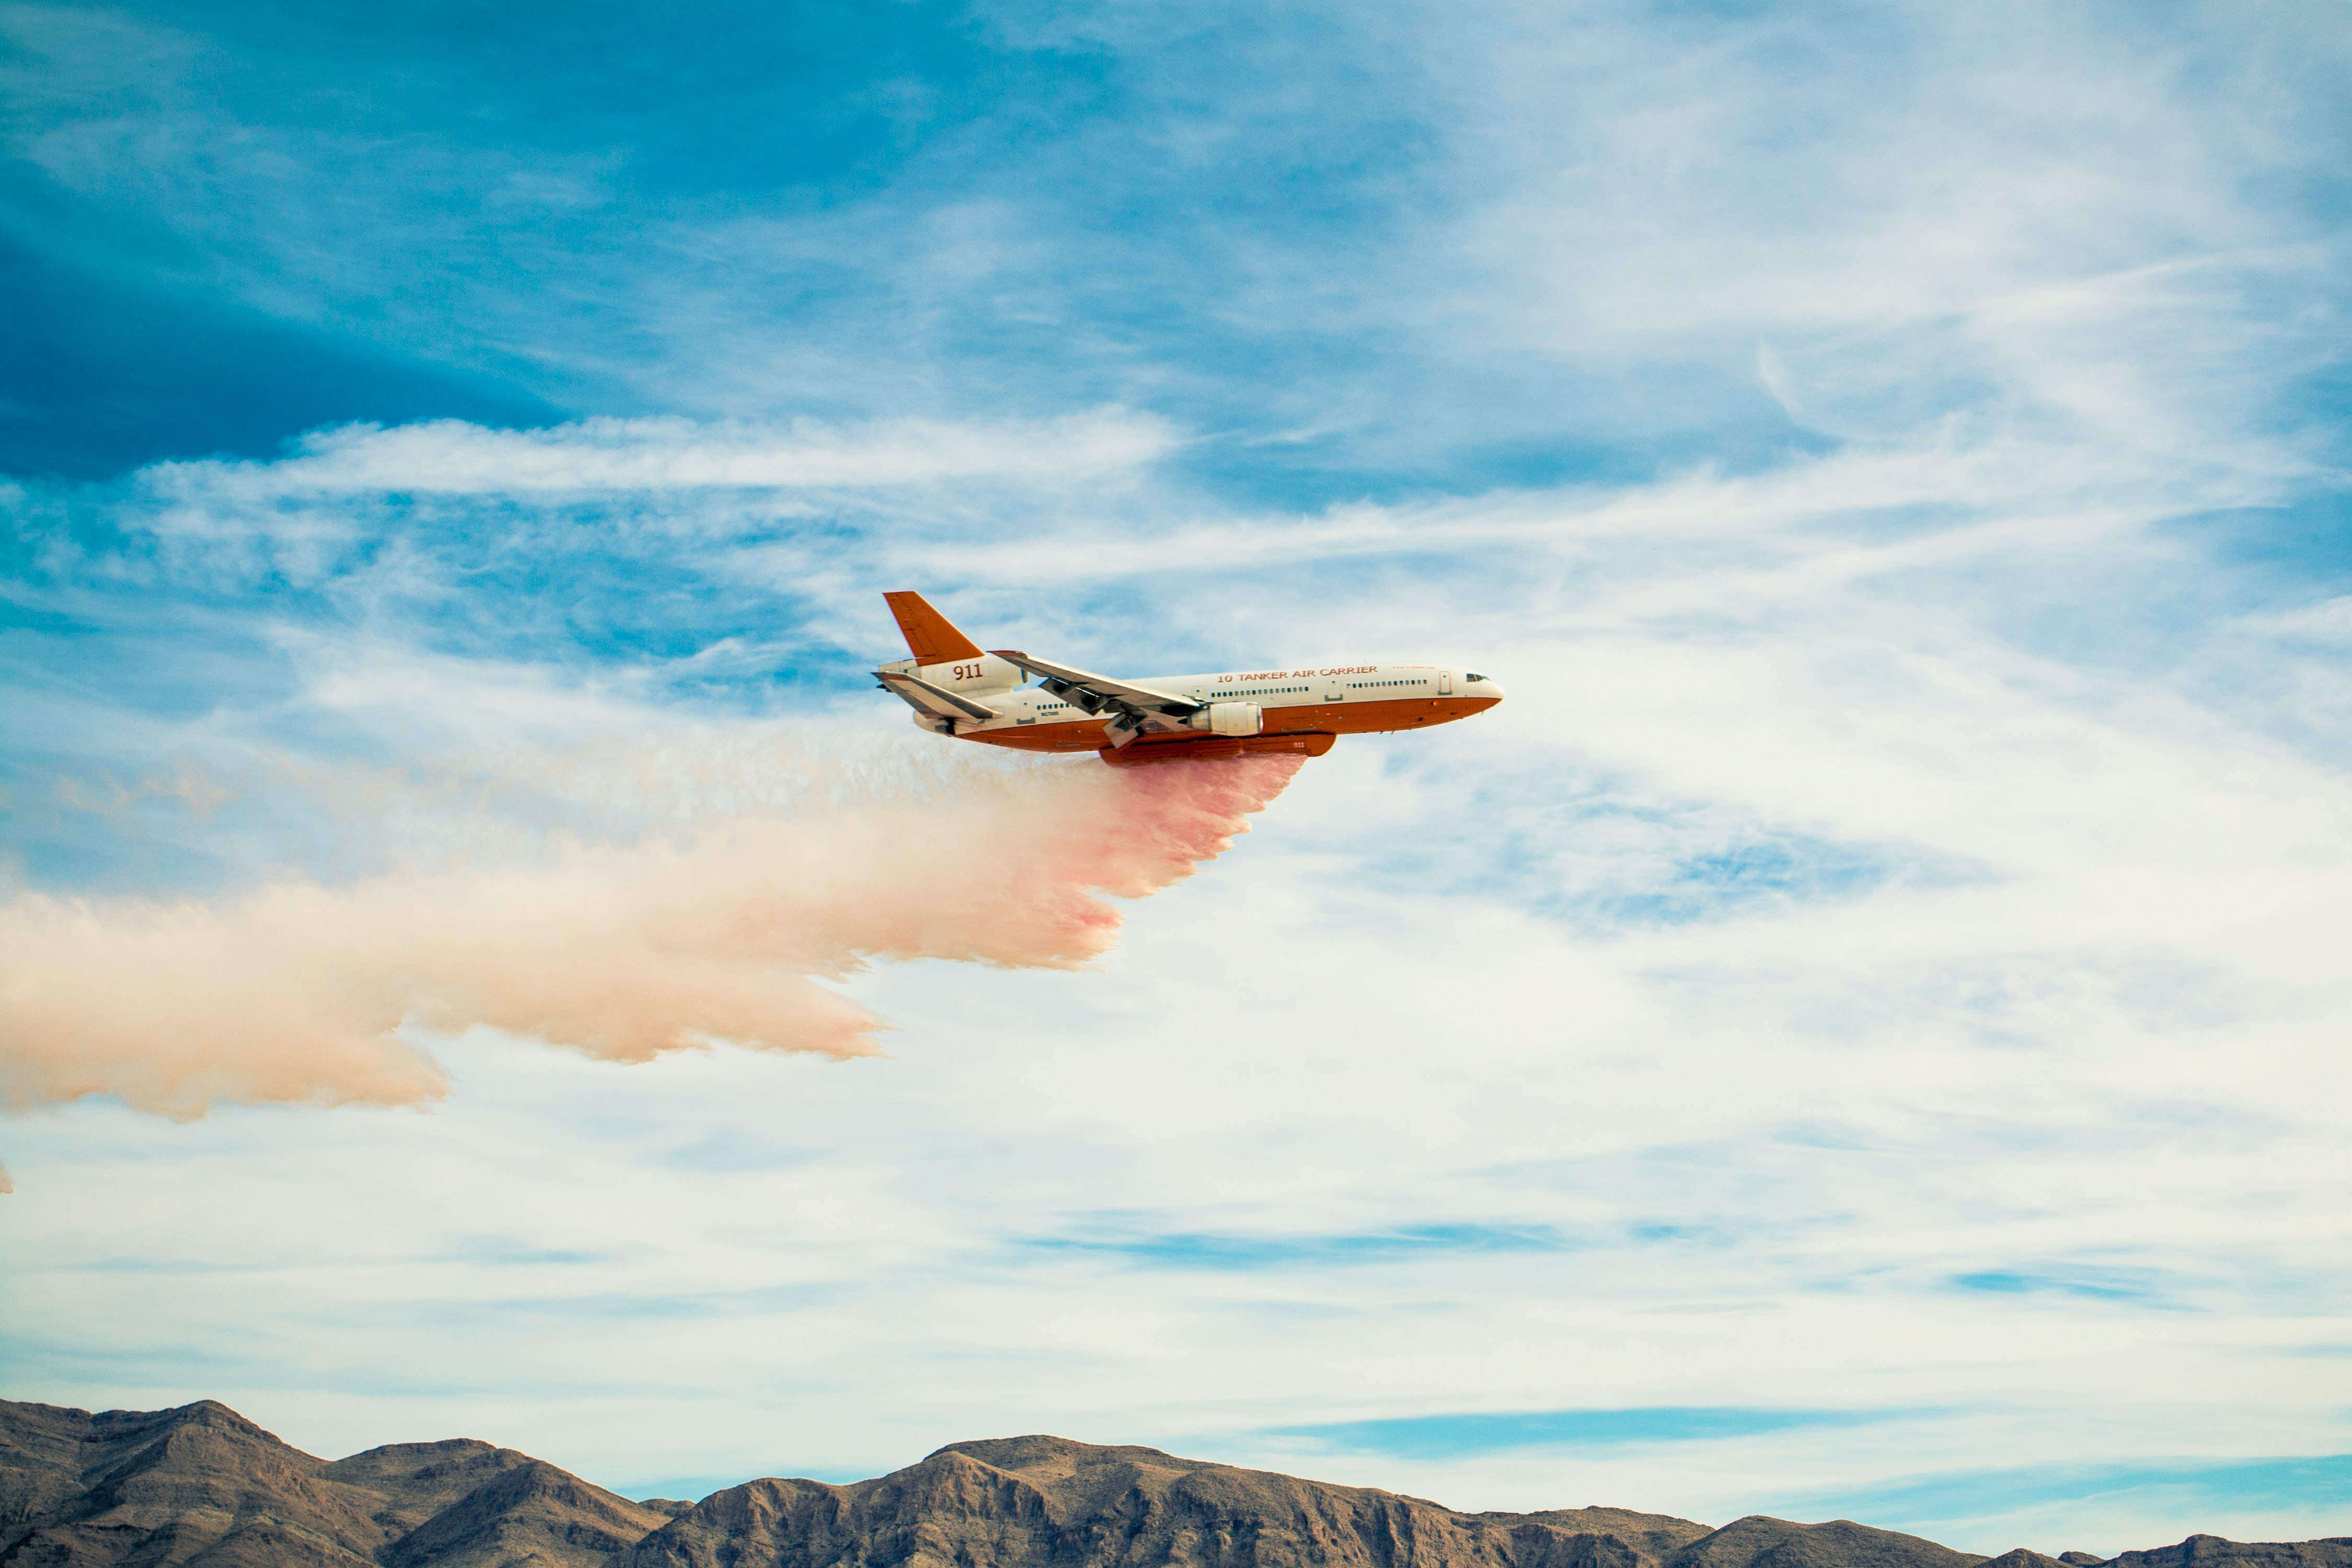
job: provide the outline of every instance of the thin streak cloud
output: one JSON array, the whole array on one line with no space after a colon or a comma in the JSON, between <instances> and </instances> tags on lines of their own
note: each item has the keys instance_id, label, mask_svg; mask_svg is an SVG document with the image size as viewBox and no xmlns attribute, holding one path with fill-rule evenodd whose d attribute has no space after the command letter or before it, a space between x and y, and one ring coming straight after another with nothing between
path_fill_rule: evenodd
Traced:
<instances>
[{"instance_id":1,"label":"thin streak cloud","mask_svg":"<svg viewBox=\"0 0 2352 1568\"><path fill-rule=\"evenodd\" d=\"M865 489L986 478L1061 478L1142 466L1167 455L1175 439L1164 420L1115 409L1035 422L998 424L906 420L843 427L806 420L778 429L679 419L604 419L536 429L497 430L446 419L389 428L363 426L311 433L289 457L268 462L165 463L142 471L142 487L166 506L201 500L246 504L307 496L364 493L529 495L544 492L686 491L706 489Z\"/></svg>"},{"instance_id":2,"label":"thin streak cloud","mask_svg":"<svg viewBox=\"0 0 2352 1568\"><path fill-rule=\"evenodd\" d=\"M1704 1442L1824 1427L1845 1427L1914 1416L1918 1412L1656 1406L1636 1408L1450 1414L1269 1428L1268 1436L1308 1439L1331 1450L1391 1454L1419 1458L1456 1458L1501 1451L1586 1448L1637 1444Z\"/></svg>"}]
</instances>

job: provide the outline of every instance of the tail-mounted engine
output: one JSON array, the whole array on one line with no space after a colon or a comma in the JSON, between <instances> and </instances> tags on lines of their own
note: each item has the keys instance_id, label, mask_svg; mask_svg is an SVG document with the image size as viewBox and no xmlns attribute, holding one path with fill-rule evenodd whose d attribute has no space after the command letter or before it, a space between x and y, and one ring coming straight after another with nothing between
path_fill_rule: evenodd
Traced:
<instances>
[{"instance_id":1,"label":"tail-mounted engine","mask_svg":"<svg viewBox=\"0 0 2352 1568\"><path fill-rule=\"evenodd\" d=\"M912 659L893 661L881 666L877 673L903 673L915 675L940 689L967 695L992 694L1012 689L1025 681L1026 674L1010 662L993 655L982 654L967 659L925 664Z\"/></svg>"}]
</instances>

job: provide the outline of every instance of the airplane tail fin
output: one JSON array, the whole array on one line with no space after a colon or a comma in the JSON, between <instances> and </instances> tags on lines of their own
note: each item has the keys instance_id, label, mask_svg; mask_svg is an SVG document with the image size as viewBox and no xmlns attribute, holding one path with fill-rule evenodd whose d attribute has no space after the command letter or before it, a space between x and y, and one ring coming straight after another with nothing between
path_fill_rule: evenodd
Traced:
<instances>
[{"instance_id":1,"label":"airplane tail fin","mask_svg":"<svg viewBox=\"0 0 2352 1568\"><path fill-rule=\"evenodd\" d=\"M961 660L981 660L984 651L916 592L890 592L884 595L918 664L926 666Z\"/></svg>"}]
</instances>

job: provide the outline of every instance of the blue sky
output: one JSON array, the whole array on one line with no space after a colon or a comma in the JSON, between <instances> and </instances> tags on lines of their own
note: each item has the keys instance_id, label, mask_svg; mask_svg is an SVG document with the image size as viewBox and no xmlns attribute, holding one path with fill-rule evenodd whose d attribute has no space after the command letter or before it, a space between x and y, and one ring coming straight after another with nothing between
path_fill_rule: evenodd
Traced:
<instances>
[{"instance_id":1,"label":"blue sky","mask_svg":"<svg viewBox=\"0 0 2352 1568\"><path fill-rule=\"evenodd\" d=\"M234 1106L173 1123L99 1095L0 1121L0 1324L12 1395L102 1407L218 1396L318 1452L466 1432L651 1491L769 1472L870 1475L957 1438L1048 1429L1512 1509L1607 1503L1702 1517L1849 1515L1990 1552L2351 1532L2344 887L2352 824L2352 512L2346 502L2348 35L2320 5L950 6L0 7L0 456L5 867L21 893L213 899L293 872L330 880L632 829L674 805L581 785L582 756L698 779L764 749L918 769L932 742L863 676L896 642L878 593L919 586L985 640L1137 674L1370 654L1467 661L1515 693L1491 719L1318 760L1223 861L1148 901L1095 973L884 966L846 984L896 1026L887 1058L836 1064L721 1048L626 1068L498 1035L407 1033L456 1085L432 1112Z\"/></svg>"}]
</instances>

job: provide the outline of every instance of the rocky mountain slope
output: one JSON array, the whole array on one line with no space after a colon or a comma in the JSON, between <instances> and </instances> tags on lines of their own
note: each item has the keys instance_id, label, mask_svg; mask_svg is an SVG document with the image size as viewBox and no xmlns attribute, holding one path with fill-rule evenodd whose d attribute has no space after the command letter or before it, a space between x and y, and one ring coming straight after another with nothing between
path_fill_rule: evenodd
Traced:
<instances>
[{"instance_id":1,"label":"rocky mountain slope","mask_svg":"<svg viewBox=\"0 0 2352 1568\"><path fill-rule=\"evenodd\" d=\"M1404 1496L1178 1458L1146 1447L1091 1446L1044 1436L956 1443L891 1476L849 1485L763 1479L692 1502L631 1501L516 1451L469 1439L388 1446L331 1463L293 1448L225 1406L209 1401L163 1412L90 1412L0 1401L0 1566L202 1564L205 1568L2064 1568L2059 1561L2021 1549L1992 1560L1846 1521L1808 1525L1754 1516L1717 1529L1676 1518L1604 1508L1474 1515ZM2112 1568L2352 1568L2352 1538L2252 1546L2199 1535L2177 1546L2123 1554ZM2067 1552L2064 1563L2084 1568L2101 1560Z\"/></svg>"},{"instance_id":2,"label":"rocky mountain slope","mask_svg":"<svg viewBox=\"0 0 2352 1568\"><path fill-rule=\"evenodd\" d=\"M670 1515L619 1497L518 1452L471 1440L388 1446L333 1463L298 1451L224 1405L208 1401L164 1412L90 1412L0 1401L0 1564L319 1564L328 1568L510 1563L590 1568L615 1563Z\"/></svg>"}]
</instances>

